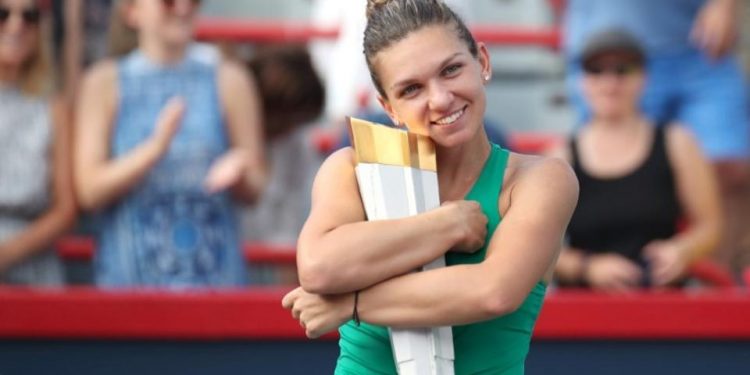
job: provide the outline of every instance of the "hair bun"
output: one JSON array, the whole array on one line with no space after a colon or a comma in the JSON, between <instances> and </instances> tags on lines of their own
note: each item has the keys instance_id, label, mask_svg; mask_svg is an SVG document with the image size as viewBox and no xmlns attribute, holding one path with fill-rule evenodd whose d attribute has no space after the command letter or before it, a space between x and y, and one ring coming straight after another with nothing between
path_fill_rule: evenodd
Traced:
<instances>
[{"instance_id":1,"label":"hair bun","mask_svg":"<svg viewBox=\"0 0 750 375\"><path fill-rule=\"evenodd\" d=\"M379 8L383 6L392 1L393 0L367 0L367 6L366 15L368 18Z\"/></svg>"}]
</instances>

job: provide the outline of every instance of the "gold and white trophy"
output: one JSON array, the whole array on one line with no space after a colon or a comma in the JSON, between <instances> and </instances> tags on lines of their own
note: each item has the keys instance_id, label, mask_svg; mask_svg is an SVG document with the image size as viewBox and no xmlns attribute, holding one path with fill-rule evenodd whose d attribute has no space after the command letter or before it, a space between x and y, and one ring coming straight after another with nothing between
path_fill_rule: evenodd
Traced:
<instances>
[{"instance_id":1,"label":"gold and white trophy","mask_svg":"<svg viewBox=\"0 0 750 375\"><path fill-rule=\"evenodd\" d=\"M400 218L419 214L440 206L435 149L435 145L428 136L352 118L349 118L351 140L357 156L356 176L368 221ZM400 375L454 375L454 352L452 336L452 328L448 326L389 330L397 369ZM445 260L442 256L421 268L426 270L445 266Z\"/></svg>"}]
</instances>

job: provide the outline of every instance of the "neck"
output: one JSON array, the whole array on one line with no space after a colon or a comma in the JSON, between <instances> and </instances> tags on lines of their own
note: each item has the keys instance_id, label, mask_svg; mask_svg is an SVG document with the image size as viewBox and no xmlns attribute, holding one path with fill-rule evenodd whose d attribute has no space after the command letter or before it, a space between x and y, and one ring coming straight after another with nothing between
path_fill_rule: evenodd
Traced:
<instances>
[{"instance_id":1,"label":"neck","mask_svg":"<svg viewBox=\"0 0 750 375\"><path fill-rule=\"evenodd\" d=\"M151 38L141 37L139 41L139 47L143 54L151 61L161 65L171 65L179 62L184 58L187 47L183 46L176 47L174 46L168 46Z\"/></svg>"},{"instance_id":2,"label":"neck","mask_svg":"<svg viewBox=\"0 0 750 375\"><path fill-rule=\"evenodd\" d=\"M592 129L606 129L627 131L637 127L643 120L642 116L638 111L633 111L625 114L614 116L594 116L590 123Z\"/></svg>"},{"instance_id":3,"label":"neck","mask_svg":"<svg viewBox=\"0 0 750 375\"><path fill-rule=\"evenodd\" d=\"M450 200L463 199L464 196L478 177L489 155L491 150L488 138L483 128L481 128L473 139L461 145L449 148L437 146L437 163L439 172L438 176L441 200Z\"/></svg>"}]
</instances>

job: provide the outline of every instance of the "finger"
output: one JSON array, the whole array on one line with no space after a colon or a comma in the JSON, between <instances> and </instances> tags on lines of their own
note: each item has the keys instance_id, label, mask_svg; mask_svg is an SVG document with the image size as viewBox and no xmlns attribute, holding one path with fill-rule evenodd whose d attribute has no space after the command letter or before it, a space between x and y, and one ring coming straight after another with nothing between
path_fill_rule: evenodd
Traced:
<instances>
[{"instance_id":1,"label":"finger","mask_svg":"<svg viewBox=\"0 0 750 375\"><path fill-rule=\"evenodd\" d=\"M302 321L301 320L303 319L301 319L303 312L303 310L297 306L295 305L294 309L293 307L292 310L292 315L294 319Z\"/></svg>"},{"instance_id":2,"label":"finger","mask_svg":"<svg viewBox=\"0 0 750 375\"><path fill-rule=\"evenodd\" d=\"M224 190L232 186L240 179L243 174L244 168L244 160L240 154L230 152L216 161L211 167L204 182L204 186L205 190L211 193Z\"/></svg>"},{"instance_id":3,"label":"finger","mask_svg":"<svg viewBox=\"0 0 750 375\"><path fill-rule=\"evenodd\" d=\"M642 271L637 267L633 267L629 264L625 267L623 267L613 274L613 278L618 284L622 284L629 287L636 286L639 284L643 276Z\"/></svg>"},{"instance_id":4,"label":"finger","mask_svg":"<svg viewBox=\"0 0 750 375\"><path fill-rule=\"evenodd\" d=\"M291 291L286 294L282 299L282 306L287 309L292 308L296 299L297 299L299 294L301 290L301 287L297 287Z\"/></svg>"},{"instance_id":5,"label":"finger","mask_svg":"<svg viewBox=\"0 0 750 375\"><path fill-rule=\"evenodd\" d=\"M288 292L282 299L281 303L283 308L286 309L290 309L293 305L293 292Z\"/></svg>"},{"instance_id":6,"label":"finger","mask_svg":"<svg viewBox=\"0 0 750 375\"><path fill-rule=\"evenodd\" d=\"M172 97L167 103L160 113L158 121L159 127L161 131L165 132L165 135L172 135L176 129L185 111L185 105L184 100L180 97Z\"/></svg>"}]
</instances>

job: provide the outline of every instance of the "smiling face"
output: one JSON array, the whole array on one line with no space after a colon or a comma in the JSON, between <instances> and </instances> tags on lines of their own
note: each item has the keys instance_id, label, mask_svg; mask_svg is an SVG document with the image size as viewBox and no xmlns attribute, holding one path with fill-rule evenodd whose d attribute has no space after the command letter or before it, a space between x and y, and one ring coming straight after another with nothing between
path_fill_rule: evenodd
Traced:
<instances>
[{"instance_id":1,"label":"smiling face","mask_svg":"<svg viewBox=\"0 0 750 375\"><path fill-rule=\"evenodd\" d=\"M379 100L395 124L405 124L410 131L430 136L437 144L447 147L463 144L473 138L482 127L486 103L484 87L485 79L490 73L489 57L485 46L480 44L477 58L472 55L466 43L458 37L451 24L438 24L424 27L410 33L403 39L376 53L373 66L381 82L385 96Z\"/></svg>"},{"instance_id":2,"label":"smiling face","mask_svg":"<svg viewBox=\"0 0 750 375\"><path fill-rule=\"evenodd\" d=\"M192 40L195 19L201 2L197 0L131 0L126 10L128 21L141 34L145 34L147 38L152 38L160 41L160 43L168 47L183 47L189 44Z\"/></svg>"},{"instance_id":3,"label":"smiling face","mask_svg":"<svg viewBox=\"0 0 750 375\"><path fill-rule=\"evenodd\" d=\"M30 60L34 55L38 48L39 38L39 23L41 19L40 9L34 0L0 0L0 66L18 68Z\"/></svg>"}]
</instances>

